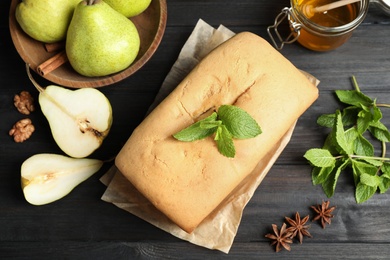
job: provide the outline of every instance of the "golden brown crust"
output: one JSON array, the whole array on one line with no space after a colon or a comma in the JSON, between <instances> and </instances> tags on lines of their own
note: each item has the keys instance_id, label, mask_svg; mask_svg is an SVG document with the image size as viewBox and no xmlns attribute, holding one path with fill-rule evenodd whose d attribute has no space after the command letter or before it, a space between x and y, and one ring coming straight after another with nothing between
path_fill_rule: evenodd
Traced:
<instances>
[{"instance_id":1,"label":"golden brown crust","mask_svg":"<svg viewBox=\"0 0 390 260\"><path fill-rule=\"evenodd\" d=\"M144 121L136 128L116 159L116 165L126 178L162 212L185 231L192 232L202 220L214 210L221 202L246 176L250 174L262 158L282 137L298 118L318 97L318 89L309 82L305 76L264 40L252 33L244 32L235 36L210 53ZM212 137L190 143L177 141L172 135L200 119L223 104L233 104L246 110L261 126L263 133L255 138L244 140L235 140L236 155L233 159L222 156L218 151Z\"/></svg>"}]
</instances>

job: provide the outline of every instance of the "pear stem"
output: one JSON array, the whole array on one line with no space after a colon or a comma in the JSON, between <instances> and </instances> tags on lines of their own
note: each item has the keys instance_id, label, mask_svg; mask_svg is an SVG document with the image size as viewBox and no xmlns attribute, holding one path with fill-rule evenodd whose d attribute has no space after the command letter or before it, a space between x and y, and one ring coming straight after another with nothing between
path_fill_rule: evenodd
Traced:
<instances>
[{"instance_id":1,"label":"pear stem","mask_svg":"<svg viewBox=\"0 0 390 260\"><path fill-rule=\"evenodd\" d=\"M87 3L87 5L91 5L95 4L96 1L94 0L88 0Z\"/></svg>"},{"instance_id":2,"label":"pear stem","mask_svg":"<svg viewBox=\"0 0 390 260\"><path fill-rule=\"evenodd\" d=\"M26 63L26 69L28 77L33 84L40 93L43 93L44 92L44 88L43 88L35 81L30 72L30 69L29 64Z\"/></svg>"}]
</instances>

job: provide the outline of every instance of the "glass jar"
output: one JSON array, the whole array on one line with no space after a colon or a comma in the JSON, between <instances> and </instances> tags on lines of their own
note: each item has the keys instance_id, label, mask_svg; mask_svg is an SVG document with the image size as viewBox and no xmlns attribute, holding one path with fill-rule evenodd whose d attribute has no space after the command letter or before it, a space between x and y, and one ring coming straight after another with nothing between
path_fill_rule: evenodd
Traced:
<instances>
[{"instance_id":1,"label":"glass jar","mask_svg":"<svg viewBox=\"0 0 390 260\"><path fill-rule=\"evenodd\" d=\"M284 8L275 20L275 24L267 29L276 48L280 50L286 44L298 41L302 46L315 51L329 51L337 48L346 42L351 36L353 31L364 19L367 13L369 5L369 0L362 0L336 8L327 11L315 12L307 8L313 8L326 5L338 1L322 0L290 0L291 8ZM277 27L281 24L284 19L288 20L291 32L284 40L280 34Z\"/></svg>"}]
</instances>

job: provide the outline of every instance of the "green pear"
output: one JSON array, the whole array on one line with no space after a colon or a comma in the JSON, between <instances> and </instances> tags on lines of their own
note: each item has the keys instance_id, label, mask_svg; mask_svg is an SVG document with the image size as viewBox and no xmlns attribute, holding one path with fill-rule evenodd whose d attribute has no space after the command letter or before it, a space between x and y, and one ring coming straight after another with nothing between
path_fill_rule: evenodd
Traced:
<instances>
[{"instance_id":1,"label":"green pear","mask_svg":"<svg viewBox=\"0 0 390 260\"><path fill-rule=\"evenodd\" d=\"M74 14L68 29L66 44L66 51L70 64L79 74L90 77L103 76L109 75L125 69L136 59L140 48L140 38L136 26L127 18L113 9L102 0L86 0L81 2L76 6Z\"/></svg>"},{"instance_id":2,"label":"green pear","mask_svg":"<svg viewBox=\"0 0 390 260\"><path fill-rule=\"evenodd\" d=\"M103 0L108 4L112 7L112 8L121 13L128 18L136 16L140 14L146 10L150 4L152 0Z\"/></svg>"},{"instance_id":3,"label":"green pear","mask_svg":"<svg viewBox=\"0 0 390 260\"><path fill-rule=\"evenodd\" d=\"M103 163L102 161L94 159L78 159L56 154L36 154L24 161L21 167L21 182L22 188L25 198L30 204L37 205L43 205L53 202L62 198L68 194L78 185L87 179L95 173L102 167Z\"/></svg>"},{"instance_id":4,"label":"green pear","mask_svg":"<svg viewBox=\"0 0 390 260\"><path fill-rule=\"evenodd\" d=\"M71 90L61 87L53 85L43 88L33 79L27 66L27 72L30 79L39 92L39 102L42 112L48 120L53 137L58 146L68 155L72 157L79 158L87 157L89 155L102 145L103 141L108 134L112 124L112 109L109 101L103 93L94 88L84 88L75 90Z\"/></svg>"},{"instance_id":5,"label":"green pear","mask_svg":"<svg viewBox=\"0 0 390 260\"><path fill-rule=\"evenodd\" d=\"M34 39L47 43L57 42L65 39L68 27L72 17L74 9L81 0L22 0L17 6L15 12L16 19L24 32Z\"/></svg>"}]
</instances>

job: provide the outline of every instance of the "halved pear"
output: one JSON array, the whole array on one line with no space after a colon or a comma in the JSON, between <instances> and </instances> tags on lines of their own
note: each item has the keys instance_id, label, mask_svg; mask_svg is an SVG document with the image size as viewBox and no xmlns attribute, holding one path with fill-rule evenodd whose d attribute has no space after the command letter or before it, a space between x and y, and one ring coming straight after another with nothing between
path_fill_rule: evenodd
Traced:
<instances>
[{"instance_id":1,"label":"halved pear","mask_svg":"<svg viewBox=\"0 0 390 260\"><path fill-rule=\"evenodd\" d=\"M87 179L95 173L102 167L103 163L102 161L95 159L85 159L71 158L63 155L43 153L34 155L25 160L21 167L21 182L23 191L25 198L30 204L37 205L43 205L53 202L62 198L68 194L78 185Z\"/></svg>"},{"instance_id":2,"label":"halved pear","mask_svg":"<svg viewBox=\"0 0 390 260\"><path fill-rule=\"evenodd\" d=\"M32 77L27 64L27 72L30 79L39 92L39 103L42 111L49 123L53 137L58 146L68 155L72 157L79 158L87 157L98 148L100 147L103 141L108 134L112 124L112 108L110 102L103 93L94 88L85 88L74 90L67 89L62 87L51 85L43 89Z\"/></svg>"}]
</instances>

